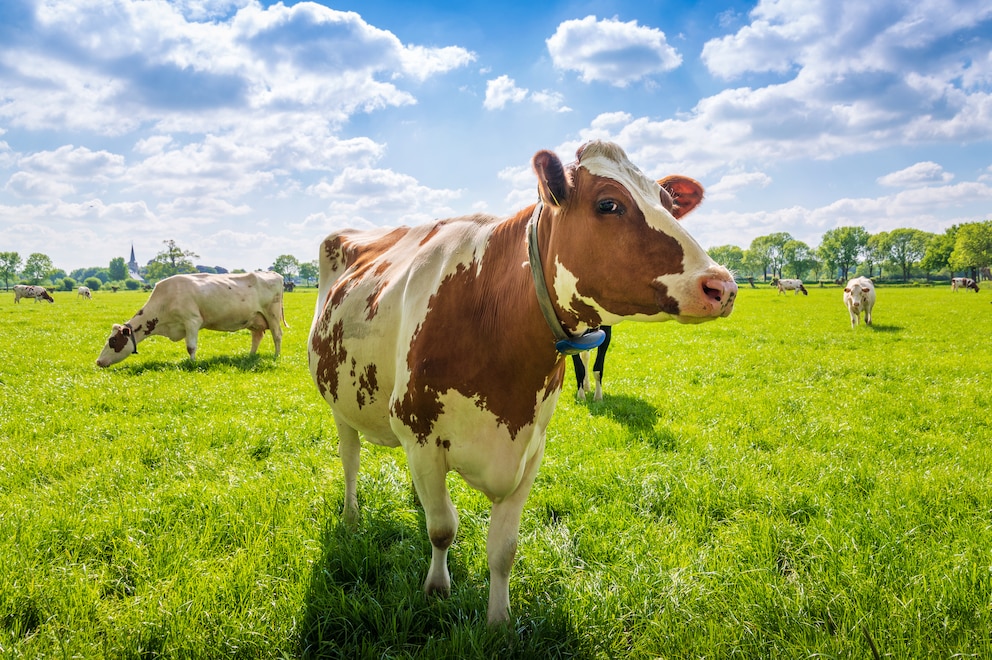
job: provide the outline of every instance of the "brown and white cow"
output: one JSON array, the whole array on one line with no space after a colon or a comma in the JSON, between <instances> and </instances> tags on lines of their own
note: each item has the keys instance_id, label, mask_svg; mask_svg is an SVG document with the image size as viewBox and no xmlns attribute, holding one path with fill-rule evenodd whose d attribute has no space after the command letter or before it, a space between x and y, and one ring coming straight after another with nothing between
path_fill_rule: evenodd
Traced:
<instances>
[{"instance_id":1,"label":"brown and white cow","mask_svg":"<svg viewBox=\"0 0 992 660\"><path fill-rule=\"evenodd\" d=\"M252 332L251 354L256 352L266 330L271 330L276 356L280 354L282 333L281 323L286 326L283 311L283 280L279 274L271 272L254 272L242 274L214 274L200 273L175 275L157 283L145 305L125 325L114 324L109 338L96 362L97 366L106 367L137 353L137 344L148 336L159 335L177 341L185 338L189 359L195 360L198 332L203 329L232 332L248 328Z\"/></svg>"},{"instance_id":2,"label":"brown and white cow","mask_svg":"<svg viewBox=\"0 0 992 660\"><path fill-rule=\"evenodd\" d=\"M81 285L78 288L77 298L81 296L85 299L89 300L92 299L92 293L88 286Z\"/></svg>"},{"instance_id":3,"label":"brown and white cow","mask_svg":"<svg viewBox=\"0 0 992 660\"><path fill-rule=\"evenodd\" d=\"M876 295L873 282L869 278L861 276L850 280L844 289L843 300L850 314L852 329L859 323L862 310L865 316L865 324L870 326L872 322L872 310L876 300Z\"/></svg>"},{"instance_id":4,"label":"brown and white cow","mask_svg":"<svg viewBox=\"0 0 992 660\"><path fill-rule=\"evenodd\" d=\"M33 298L36 303L40 300L44 300L54 304L54 300L45 287L36 285L26 285L18 284L13 287L15 298L15 303L19 303L21 298Z\"/></svg>"},{"instance_id":5,"label":"brown and white cow","mask_svg":"<svg viewBox=\"0 0 992 660\"><path fill-rule=\"evenodd\" d=\"M802 280L798 279L780 279L782 278L776 280L778 292L781 294L787 291L794 291L794 295L798 295L798 293L802 292L804 296L809 294L803 285Z\"/></svg>"},{"instance_id":6,"label":"brown and white cow","mask_svg":"<svg viewBox=\"0 0 992 660\"><path fill-rule=\"evenodd\" d=\"M973 279L964 277L951 278L952 292L956 292L960 288L969 289L979 292L979 286Z\"/></svg>"},{"instance_id":7,"label":"brown and white cow","mask_svg":"<svg viewBox=\"0 0 992 660\"><path fill-rule=\"evenodd\" d=\"M696 323L729 316L738 290L730 271L716 264L673 217L673 211L702 199L702 187L690 178L672 177L664 187L643 175L614 143L592 142L579 149L577 162L566 166L550 151L538 151L531 162L538 178L539 203L503 220L480 215L443 220L422 227L333 232L321 243L319 290L309 341L309 365L315 383L333 411L345 476L345 519L353 525L358 519L356 481L359 468L359 433L374 444L404 448L417 492L425 510L427 531L433 550L424 591L445 594L451 585L445 557L458 529L458 516L446 488L445 473L455 471L493 502L486 550L490 572L489 623L509 619L509 576L516 550L522 509L543 458L546 430L562 387L569 344L589 329L626 320Z\"/></svg>"}]
</instances>

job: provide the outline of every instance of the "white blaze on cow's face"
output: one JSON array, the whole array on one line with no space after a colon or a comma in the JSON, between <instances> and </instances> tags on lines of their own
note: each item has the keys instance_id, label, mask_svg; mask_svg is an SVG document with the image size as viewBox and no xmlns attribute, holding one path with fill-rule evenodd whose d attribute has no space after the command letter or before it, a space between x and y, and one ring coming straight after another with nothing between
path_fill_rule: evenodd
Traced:
<instances>
[{"instance_id":1,"label":"white blaze on cow's face","mask_svg":"<svg viewBox=\"0 0 992 660\"><path fill-rule=\"evenodd\" d=\"M136 345L131 328L120 324L114 324L110 335L95 364L100 367L106 367L122 361L136 351Z\"/></svg>"}]
</instances>

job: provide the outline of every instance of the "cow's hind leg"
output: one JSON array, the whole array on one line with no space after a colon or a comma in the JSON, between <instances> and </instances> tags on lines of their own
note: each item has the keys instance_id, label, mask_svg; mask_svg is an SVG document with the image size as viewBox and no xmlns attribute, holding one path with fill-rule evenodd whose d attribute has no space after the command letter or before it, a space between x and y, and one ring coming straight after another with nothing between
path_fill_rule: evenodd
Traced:
<instances>
[{"instance_id":1,"label":"cow's hind leg","mask_svg":"<svg viewBox=\"0 0 992 660\"><path fill-rule=\"evenodd\" d=\"M502 623L509 620L509 578L516 552L522 511L543 458L544 444L543 439L541 445L527 464L522 478L516 490L507 497L493 504L487 541L487 555L490 572L490 588L487 620L490 625Z\"/></svg>"},{"instance_id":2,"label":"cow's hind leg","mask_svg":"<svg viewBox=\"0 0 992 660\"><path fill-rule=\"evenodd\" d=\"M346 525L354 528L359 520L359 512L357 498L357 476L360 465L360 442L359 435L357 430L335 419L339 440L339 454L342 462L345 480L344 510L343 514Z\"/></svg>"},{"instance_id":3,"label":"cow's hind leg","mask_svg":"<svg viewBox=\"0 0 992 660\"><path fill-rule=\"evenodd\" d=\"M584 402L586 393L590 390L590 386L587 368L588 357L589 353L586 351L572 355L573 366L576 377L577 386L576 399Z\"/></svg>"},{"instance_id":4,"label":"cow's hind leg","mask_svg":"<svg viewBox=\"0 0 992 660\"><path fill-rule=\"evenodd\" d=\"M457 511L451 501L446 482L446 468L438 459L438 454L430 448L424 448L415 445L412 450L407 452L408 462L418 496L424 508L428 535L432 546L432 555L430 567L423 588L426 594L448 595L450 591L450 577L447 565L447 552L456 535L458 526L458 516Z\"/></svg>"}]
</instances>

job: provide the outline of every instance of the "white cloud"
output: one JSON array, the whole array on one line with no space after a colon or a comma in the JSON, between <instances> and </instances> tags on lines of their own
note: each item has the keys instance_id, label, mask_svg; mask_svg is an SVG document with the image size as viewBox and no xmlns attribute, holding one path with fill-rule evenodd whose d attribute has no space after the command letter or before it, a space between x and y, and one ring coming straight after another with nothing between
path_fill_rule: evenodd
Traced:
<instances>
[{"instance_id":1,"label":"white cloud","mask_svg":"<svg viewBox=\"0 0 992 660\"><path fill-rule=\"evenodd\" d=\"M719 181L706 189L706 198L712 201L733 199L740 190L755 188L764 188L771 184L772 180L768 175L762 172L743 172L724 175Z\"/></svg>"},{"instance_id":2,"label":"white cloud","mask_svg":"<svg viewBox=\"0 0 992 660\"><path fill-rule=\"evenodd\" d=\"M953 174L944 171L940 165L931 161L917 163L907 168L880 177L876 180L880 185L892 187L913 187L938 183L947 183L953 179Z\"/></svg>"},{"instance_id":3,"label":"white cloud","mask_svg":"<svg viewBox=\"0 0 992 660\"><path fill-rule=\"evenodd\" d=\"M517 87L515 81L507 75L502 75L494 79L487 81L487 86L485 99L483 105L487 110L495 110L502 109L508 103L519 103L525 100L528 94L528 90Z\"/></svg>"},{"instance_id":4,"label":"white cloud","mask_svg":"<svg viewBox=\"0 0 992 660\"><path fill-rule=\"evenodd\" d=\"M616 19L599 19L591 15L583 19L565 21L559 25L554 35L545 41L555 66L560 69L576 71L584 82L605 82L618 87L623 87L648 77L677 68L682 62L682 56L668 44L664 32L658 29L639 25L637 21L623 22Z\"/></svg>"},{"instance_id":5,"label":"white cloud","mask_svg":"<svg viewBox=\"0 0 992 660\"><path fill-rule=\"evenodd\" d=\"M503 108L509 103L521 103L528 99L545 110L558 113L571 112L571 108L564 104L564 96L558 92L546 90L535 92L517 86L515 80L506 75L502 75L487 82L486 96L483 105L488 110L498 110Z\"/></svg>"}]
</instances>

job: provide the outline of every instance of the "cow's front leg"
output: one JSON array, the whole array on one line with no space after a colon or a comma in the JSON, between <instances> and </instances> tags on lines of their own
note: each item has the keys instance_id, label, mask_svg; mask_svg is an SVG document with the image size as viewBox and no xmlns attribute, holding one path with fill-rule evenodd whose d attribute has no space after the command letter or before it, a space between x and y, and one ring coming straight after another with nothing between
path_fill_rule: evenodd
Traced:
<instances>
[{"instance_id":1,"label":"cow's front leg","mask_svg":"<svg viewBox=\"0 0 992 660\"><path fill-rule=\"evenodd\" d=\"M431 446L424 447L414 444L411 450L407 452L409 466L417 494L424 508L428 535L432 546L432 555L430 567L423 588L426 595L437 594L445 596L450 593L450 577L447 566L447 552L456 535L458 526L458 514L450 499L446 483L446 468L441 455Z\"/></svg>"},{"instance_id":2,"label":"cow's front leg","mask_svg":"<svg viewBox=\"0 0 992 660\"><path fill-rule=\"evenodd\" d=\"M520 523L523 508L543 458L544 442L542 437L539 447L526 466L522 479L516 489L509 496L493 502L487 544L487 555L490 572L490 588L487 621L491 625L507 622L510 614L509 599L509 578L517 548Z\"/></svg>"}]
</instances>

